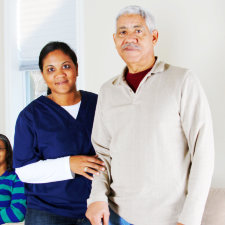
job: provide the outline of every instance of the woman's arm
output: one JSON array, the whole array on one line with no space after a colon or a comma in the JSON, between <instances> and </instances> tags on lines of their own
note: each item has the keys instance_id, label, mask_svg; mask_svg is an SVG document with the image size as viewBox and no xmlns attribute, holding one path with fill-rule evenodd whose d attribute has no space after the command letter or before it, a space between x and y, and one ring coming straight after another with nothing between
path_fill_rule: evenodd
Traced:
<instances>
[{"instance_id":1,"label":"woman's arm","mask_svg":"<svg viewBox=\"0 0 225 225\"><path fill-rule=\"evenodd\" d=\"M41 160L39 161L16 169L16 172L21 180L22 181L26 183L46 183L60 181L70 179L74 179L75 175L70 169L70 164L69 160L70 156L66 156L68 157L65 157L54 159Z\"/></svg>"},{"instance_id":2,"label":"woman's arm","mask_svg":"<svg viewBox=\"0 0 225 225\"><path fill-rule=\"evenodd\" d=\"M89 173L98 175L100 171L104 171L103 162L94 156L67 156L62 158L42 160L16 169L16 172L21 180L26 183L46 183L72 179L75 177L75 173L85 176L87 178L92 180L91 176L86 173Z\"/></svg>"},{"instance_id":3,"label":"woman's arm","mask_svg":"<svg viewBox=\"0 0 225 225\"><path fill-rule=\"evenodd\" d=\"M74 178L74 173L82 175L87 178L92 180L92 177L87 173L95 174L99 174L98 170L105 169L101 166L103 162L99 160L94 156L82 156L78 155L74 156L68 156L60 158L54 159L49 159L43 160L43 157L41 151L39 151L39 145L37 135L37 131L34 125L33 111L29 110L26 110L21 112L17 120L15 132L14 146L13 159L14 166L20 178L23 182L30 183L44 183L60 181Z\"/></svg>"}]
</instances>

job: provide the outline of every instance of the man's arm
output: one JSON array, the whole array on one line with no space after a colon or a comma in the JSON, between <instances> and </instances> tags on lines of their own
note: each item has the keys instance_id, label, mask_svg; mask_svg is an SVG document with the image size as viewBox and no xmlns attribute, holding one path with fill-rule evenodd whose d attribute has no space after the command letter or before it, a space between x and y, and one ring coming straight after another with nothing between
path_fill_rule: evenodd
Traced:
<instances>
[{"instance_id":1,"label":"man's arm","mask_svg":"<svg viewBox=\"0 0 225 225\"><path fill-rule=\"evenodd\" d=\"M184 81L181 93L181 107L180 111L181 121L184 133L187 139L191 160L191 164L188 183L187 196L181 213L179 218L179 222L186 225L200 225L211 182L213 172L214 160L214 148L213 131L210 111L206 97L197 78L192 75L189 71Z\"/></svg>"},{"instance_id":2,"label":"man's arm","mask_svg":"<svg viewBox=\"0 0 225 225\"><path fill-rule=\"evenodd\" d=\"M103 222L103 225L108 225L109 219L109 214L110 216L108 205L108 203L103 201L98 201L91 203L88 207L88 209L86 213L86 216L90 221L92 225L101 225Z\"/></svg>"},{"instance_id":3,"label":"man's arm","mask_svg":"<svg viewBox=\"0 0 225 225\"><path fill-rule=\"evenodd\" d=\"M100 173L100 176L94 176L94 179L92 183L92 188L90 196L88 200L87 199L88 205L88 209L86 213L87 218L91 221L92 225L98 225L103 219L103 224L106 225L108 224L109 217L108 200L108 196L110 191L111 175L111 160L109 148L111 140L110 134L106 128L103 119L101 103L102 105L102 95L101 91L100 91L96 108L95 117L93 126L92 137L92 143L97 154L100 159L103 160L107 171Z\"/></svg>"}]
</instances>

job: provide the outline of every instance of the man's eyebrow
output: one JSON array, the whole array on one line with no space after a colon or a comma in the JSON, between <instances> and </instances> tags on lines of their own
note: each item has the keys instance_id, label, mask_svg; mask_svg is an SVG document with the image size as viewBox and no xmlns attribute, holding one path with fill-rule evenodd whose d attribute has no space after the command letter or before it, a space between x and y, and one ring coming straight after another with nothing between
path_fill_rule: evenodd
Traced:
<instances>
[{"instance_id":1,"label":"man's eyebrow","mask_svg":"<svg viewBox=\"0 0 225 225\"><path fill-rule=\"evenodd\" d=\"M126 29L128 27L124 26L122 26L117 28L119 29L117 30L122 29Z\"/></svg>"},{"instance_id":2,"label":"man's eyebrow","mask_svg":"<svg viewBox=\"0 0 225 225\"><path fill-rule=\"evenodd\" d=\"M144 28L144 26L142 25L136 25L132 26L132 28ZM129 27L125 26L120 26L122 27L118 27L118 30L123 29L127 29Z\"/></svg>"},{"instance_id":3,"label":"man's eyebrow","mask_svg":"<svg viewBox=\"0 0 225 225\"><path fill-rule=\"evenodd\" d=\"M134 25L133 28L144 28L144 26L142 25Z\"/></svg>"}]
</instances>

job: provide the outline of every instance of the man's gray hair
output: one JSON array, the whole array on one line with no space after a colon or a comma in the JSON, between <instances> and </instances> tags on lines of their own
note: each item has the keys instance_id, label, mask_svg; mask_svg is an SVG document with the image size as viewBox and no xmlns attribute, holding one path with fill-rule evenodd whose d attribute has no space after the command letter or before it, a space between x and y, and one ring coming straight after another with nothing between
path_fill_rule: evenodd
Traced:
<instances>
[{"instance_id":1,"label":"man's gray hair","mask_svg":"<svg viewBox=\"0 0 225 225\"><path fill-rule=\"evenodd\" d=\"M151 32L156 29L155 19L154 18L152 14L146 10L139 6L133 5L129 6L128 6L120 10L119 13L116 18L116 22L117 22L120 16L128 14L135 14L139 15L144 19L145 19L146 24L150 31Z\"/></svg>"}]
</instances>

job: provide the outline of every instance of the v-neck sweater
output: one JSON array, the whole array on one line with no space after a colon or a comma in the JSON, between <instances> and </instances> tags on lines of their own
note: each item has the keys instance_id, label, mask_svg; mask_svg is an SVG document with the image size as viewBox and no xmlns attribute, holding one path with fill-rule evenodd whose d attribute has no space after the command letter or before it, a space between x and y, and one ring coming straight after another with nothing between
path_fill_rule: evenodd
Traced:
<instances>
[{"instance_id":1,"label":"v-neck sweater","mask_svg":"<svg viewBox=\"0 0 225 225\"><path fill-rule=\"evenodd\" d=\"M78 155L94 155L95 153L90 140L97 98L97 95L86 91L81 91L81 103L78 114L76 119L60 106L45 96L41 96L30 104L19 114L16 125L14 144L14 152L13 156L15 169L41 160L50 159L54 159L67 156ZM27 203L28 207L36 209L46 210L55 214L77 218L84 218L86 210L86 199L88 198L91 186L91 181L82 176L76 174L75 179L48 183L38 184L25 183L25 188L27 195Z\"/></svg>"},{"instance_id":2,"label":"v-neck sweater","mask_svg":"<svg viewBox=\"0 0 225 225\"><path fill-rule=\"evenodd\" d=\"M178 222L187 225L200 225L204 208L211 182L213 172L214 156L213 131L210 111L206 97L197 78L190 70L170 65L158 59L152 69L144 78L134 93L125 80L124 73L105 83L100 90L96 110L92 135L92 142L97 153L107 166L107 171L94 178L92 189L88 204L97 201L108 201L111 208L129 223L137 225L174 225Z\"/></svg>"}]
</instances>

